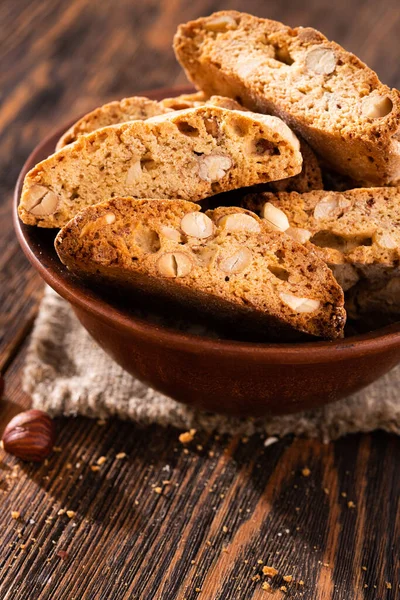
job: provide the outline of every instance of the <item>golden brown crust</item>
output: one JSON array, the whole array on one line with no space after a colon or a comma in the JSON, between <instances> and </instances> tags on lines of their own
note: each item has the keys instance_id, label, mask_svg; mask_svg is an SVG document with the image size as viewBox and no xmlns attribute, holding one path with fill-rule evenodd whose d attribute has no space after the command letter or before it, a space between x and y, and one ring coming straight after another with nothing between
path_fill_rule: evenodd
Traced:
<instances>
[{"instance_id":1,"label":"golden brown crust","mask_svg":"<svg viewBox=\"0 0 400 600\"><path fill-rule=\"evenodd\" d=\"M397 137L400 121L400 92L382 84L375 73L356 57L312 28L290 28L278 22L259 18L234 11L223 11L179 26L174 42L175 52L191 81L208 95L219 94L232 97L251 109L280 116L291 126L335 169L356 179L377 185L394 184L400 179L400 141Z\"/></svg>"},{"instance_id":2,"label":"golden brown crust","mask_svg":"<svg viewBox=\"0 0 400 600\"><path fill-rule=\"evenodd\" d=\"M276 338L289 339L300 332L319 337L333 338L342 336L345 317L342 292L327 266L311 252L284 235L270 231L256 215L238 208L217 209L206 214L199 212L198 205L180 200L139 200L131 198L116 198L85 209L66 225L57 236L55 246L61 260L74 272L85 275L100 275L109 281L124 282L156 295L163 295L210 313L222 319L228 319L248 328L262 328Z\"/></svg>"},{"instance_id":3,"label":"golden brown crust","mask_svg":"<svg viewBox=\"0 0 400 600\"><path fill-rule=\"evenodd\" d=\"M35 166L25 178L19 209L19 216L25 223L45 227L61 227L81 209L113 196L126 196L164 198L175 197L197 201L223 191L292 176L300 172L302 161L297 138L281 120L274 117L224 109L210 105L169 113L143 121L134 121L101 129L81 137L73 144L66 147Z\"/></svg>"}]
</instances>

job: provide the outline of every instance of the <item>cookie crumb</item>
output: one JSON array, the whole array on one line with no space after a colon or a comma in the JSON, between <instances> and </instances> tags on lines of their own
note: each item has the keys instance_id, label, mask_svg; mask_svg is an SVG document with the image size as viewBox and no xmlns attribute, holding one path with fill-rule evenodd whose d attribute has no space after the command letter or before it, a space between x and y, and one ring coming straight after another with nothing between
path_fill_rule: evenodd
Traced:
<instances>
[{"instance_id":1,"label":"cookie crumb","mask_svg":"<svg viewBox=\"0 0 400 600\"><path fill-rule=\"evenodd\" d=\"M103 465L106 461L107 460L105 456L102 456L98 458L96 462L98 466L99 465Z\"/></svg>"},{"instance_id":2,"label":"cookie crumb","mask_svg":"<svg viewBox=\"0 0 400 600\"><path fill-rule=\"evenodd\" d=\"M189 443L193 440L196 433L196 429L190 429L190 430L179 435L179 441L183 444Z\"/></svg>"},{"instance_id":3,"label":"cookie crumb","mask_svg":"<svg viewBox=\"0 0 400 600\"><path fill-rule=\"evenodd\" d=\"M11 511L11 517L14 519L19 519L20 517L20 512L18 511Z\"/></svg>"},{"instance_id":4,"label":"cookie crumb","mask_svg":"<svg viewBox=\"0 0 400 600\"><path fill-rule=\"evenodd\" d=\"M156 486L158 487L155 487L153 491L158 494L162 494L162 487Z\"/></svg>"},{"instance_id":5,"label":"cookie crumb","mask_svg":"<svg viewBox=\"0 0 400 600\"><path fill-rule=\"evenodd\" d=\"M347 504L349 509L350 508L355 508L356 506L356 504L352 501L350 501Z\"/></svg>"},{"instance_id":6,"label":"cookie crumb","mask_svg":"<svg viewBox=\"0 0 400 600\"><path fill-rule=\"evenodd\" d=\"M284 592L287 593L287 591L288 591L286 586L281 586L279 589Z\"/></svg>"},{"instance_id":7,"label":"cookie crumb","mask_svg":"<svg viewBox=\"0 0 400 600\"><path fill-rule=\"evenodd\" d=\"M100 466L98 465L91 465L90 468L93 472L98 472L100 470Z\"/></svg>"},{"instance_id":8,"label":"cookie crumb","mask_svg":"<svg viewBox=\"0 0 400 600\"><path fill-rule=\"evenodd\" d=\"M263 582L262 587L262 588L264 591L268 591L268 593L272 589L270 584L267 582Z\"/></svg>"},{"instance_id":9,"label":"cookie crumb","mask_svg":"<svg viewBox=\"0 0 400 600\"><path fill-rule=\"evenodd\" d=\"M128 455L124 452L120 452L116 454L115 458L118 460L120 460L126 457Z\"/></svg>"},{"instance_id":10,"label":"cookie crumb","mask_svg":"<svg viewBox=\"0 0 400 600\"><path fill-rule=\"evenodd\" d=\"M278 574L278 570L273 567L265 565L262 569L263 574L270 577L274 577Z\"/></svg>"},{"instance_id":11,"label":"cookie crumb","mask_svg":"<svg viewBox=\"0 0 400 600\"><path fill-rule=\"evenodd\" d=\"M311 473L311 471L308 467L304 467L301 472L304 477L309 477Z\"/></svg>"},{"instance_id":12,"label":"cookie crumb","mask_svg":"<svg viewBox=\"0 0 400 600\"><path fill-rule=\"evenodd\" d=\"M76 513L76 512L71 510L67 510L66 512L67 516L71 519L75 517Z\"/></svg>"},{"instance_id":13,"label":"cookie crumb","mask_svg":"<svg viewBox=\"0 0 400 600\"><path fill-rule=\"evenodd\" d=\"M345 492L341 492L341 496L345 498L347 497L347 493Z\"/></svg>"},{"instance_id":14,"label":"cookie crumb","mask_svg":"<svg viewBox=\"0 0 400 600\"><path fill-rule=\"evenodd\" d=\"M367 567L365 566L361 566L361 569L365 571L367 571Z\"/></svg>"},{"instance_id":15,"label":"cookie crumb","mask_svg":"<svg viewBox=\"0 0 400 600\"><path fill-rule=\"evenodd\" d=\"M387 589L390 589L388 590L392 589L392 586L390 582L386 582L385 584Z\"/></svg>"},{"instance_id":16,"label":"cookie crumb","mask_svg":"<svg viewBox=\"0 0 400 600\"><path fill-rule=\"evenodd\" d=\"M66 512L66 510L64 509L59 509L57 513L58 516L64 515Z\"/></svg>"},{"instance_id":17,"label":"cookie crumb","mask_svg":"<svg viewBox=\"0 0 400 600\"><path fill-rule=\"evenodd\" d=\"M293 576L291 575L285 575L287 576L283 576L283 580L288 583L292 582L293 578Z\"/></svg>"},{"instance_id":18,"label":"cookie crumb","mask_svg":"<svg viewBox=\"0 0 400 600\"><path fill-rule=\"evenodd\" d=\"M305 581L301 580L297 583L299 583L299 585L304 586L304 582Z\"/></svg>"}]
</instances>

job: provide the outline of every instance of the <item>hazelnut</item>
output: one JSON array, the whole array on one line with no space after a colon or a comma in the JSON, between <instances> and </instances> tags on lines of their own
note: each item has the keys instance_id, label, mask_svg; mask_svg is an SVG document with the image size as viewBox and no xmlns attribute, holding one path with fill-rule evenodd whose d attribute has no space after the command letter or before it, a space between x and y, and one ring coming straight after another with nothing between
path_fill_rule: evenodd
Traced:
<instances>
[{"instance_id":1,"label":"hazelnut","mask_svg":"<svg viewBox=\"0 0 400 600\"><path fill-rule=\"evenodd\" d=\"M191 258L186 254L182 252L167 253L161 256L157 262L158 271L159 271L161 275L170 278L184 277L189 274L193 266Z\"/></svg>"},{"instance_id":2,"label":"hazelnut","mask_svg":"<svg viewBox=\"0 0 400 600\"><path fill-rule=\"evenodd\" d=\"M271 203L267 202L263 207L262 216L267 222L270 227L274 230L282 231L286 231L290 226L288 219L285 213L280 209L276 207Z\"/></svg>"},{"instance_id":3,"label":"hazelnut","mask_svg":"<svg viewBox=\"0 0 400 600\"><path fill-rule=\"evenodd\" d=\"M224 216L219 219L217 225L221 227L226 231L247 232L251 232L256 233L260 231L260 225L254 217L245 213L237 212L239 213L233 213Z\"/></svg>"},{"instance_id":4,"label":"hazelnut","mask_svg":"<svg viewBox=\"0 0 400 600\"><path fill-rule=\"evenodd\" d=\"M132 163L127 172L125 183L129 185L130 184L136 183L138 179L142 176L142 169L141 164L139 160L136 160L136 161Z\"/></svg>"},{"instance_id":5,"label":"hazelnut","mask_svg":"<svg viewBox=\"0 0 400 600\"><path fill-rule=\"evenodd\" d=\"M290 227L284 232L288 235L294 240L299 243L303 244L307 242L311 237L311 235L312 235L310 231L306 229L293 227Z\"/></svg>"},{"instance_id":6,"label":"hazelnut","mask_svg":"<svg viewBox=\"0 0 400 600\"><path fill-rule=\"evenodd\" d=\"M2 440L4 450L9 453L25 461L41 462L51 453L55 440L55 428L54 423L47 413L39 410L29 410L16 415L9 423L4 431Z\"/></svg>"},{"instance_id":7,"label":"hazelnut","mask_svg":"<svg viewBox=\"0 0 400 600\"><path fill-rule=\"evenodd\" d=\"M221 270L227 273L233 273L233 274L241 272L247 268L251 264L252 258L252 254L250 250L246 247L240 249L236 252L230 256L225 258L220 262L219 267Z\"/></svg>"},{"instance_id":8,"label":"hazelnut","mask_svg":"<svg viewBox=\"0 0 400 600\"><path fill-rule=\"evenodd\" d=\"M345 210L351 207L351 202L343 196L339 194L331 193L323 197L317 204L314 209L313 215L315 219L320 219L338 217L345 212Z\"/></svg>"},{"instance_id":9,"label":"hazelnut","mask_svg":"<svg viewBox=\"0 0 400 600\"><path fill-rule=\"evenodd\" d=\"M289 293L282 293L278 296L280 296L281 301L293 310L299 313L304 313L313 312L317 310L320 306L320 301L303 297L299 297Z\"/></svg>"},{"instance_id":10,"label":"hazelnut","mask_svg":"<svg viewBox=\"0 0 400 600\"><path fill-rule=\"evenodd\" d=\"M59 200L55 193L44 186L38 185L34 185L27 191L25 199L25 208L30 213L37 216L45 216L53 214L56 212L58 206Z\"/></svg>"},{"instance_id":11,"label":"hazelnut","mask_svg":"<svg viewBox=\"0 0 400 600\"><path fill-rule=\"evenodd\" d=\"M213 223L209 217L203 213L199 212L190 212L183 217L181 221L181 228L184 233L189 236L199 238L207 238L211 236L214 231L214 227Z\"/></svg>"},{"instance_id":12,"label":"hazelnut","mask_svg":"<svg viewBox=\"0 0 400 600\"><path fill-rule=\"evenodd\" d=\"M182 240L181 235L179 231L172 227L168 226L161 226L160 229L160 234L170 241L179 242Z\"/></svg>"},{"instance_id":13,"label":"hazelnut","mask_svg":"<svg viewBox=\"0 0 400 600\"><path fill-rule=\"evenodd\" d=\"M337 62L335 54L332 49L321 47L317 47L312 50L307 54L306 61L306 67L310 70L317 74L322 75L327 75L333 73L336 67Z\"/></svg>"},{"instance_id":14,"label":"hazelnut","mask_svg":"<svg viewBox=\"0 0 400 600\"><path fill-rule=\"evenodd\" d=\"M198 157L198 171L200 179L209 182L214 182L223 178L228 170L232 167L232 160L229 156L217 153L211 153L211 154Z\"/></svg>"},{"instance_id":15,"label":"hazelnut","mask_svg":"<svg viewBox=\"0 0 400 600\"><path fill-rule=\"evenodd\" d=\"M393 104L391 100L388 96L371 95L363 99L362 106L362 113L365 117L372 118L381 118L387 116L391 112L393 108Z\"/></svg>"}]
</instances>

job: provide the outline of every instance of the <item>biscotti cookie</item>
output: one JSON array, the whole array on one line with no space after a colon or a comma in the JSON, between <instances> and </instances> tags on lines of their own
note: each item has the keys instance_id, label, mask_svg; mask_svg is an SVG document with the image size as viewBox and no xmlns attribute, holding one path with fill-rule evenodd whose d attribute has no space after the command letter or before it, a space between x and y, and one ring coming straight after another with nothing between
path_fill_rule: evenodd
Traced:
<instances>
[{"instance_id":1,"label":"biscotti cookie","mask_svg":"<svg viewBox=\"0 0 400 600\"><path fill-rule=\"evenodd\" d=\"M389 187L385 188L361 188L340 192L315 191L304 194L292 193L265 194L247 195L243 201L243 206L263 216L273 228L284 231L298 241L312 245L317 253L331 268L344 290L350 289L361 277L371 280L383 280L400 275L400 188Z\"/></svg>"},{"instance_id":2,"label":"biscotti cookie","mask_svg":"<svg viewBox=\"0 0 400 600\"><path fill-rule=\"evenodd\" d=\"M134 120L144 120L172 111L198 107L207 103L229 109L247 110L233 99L216 96L209 98L201 92L191 94L184 94L179 96L158 101L151 100L145 97L137 96L126 98L119 101L114 101L97 108L84 116L65 132L57 143L56 151L74 142L81 136L107 126L119 124Z\"/></svg>"},{"instance_id":3,"label":"biscotti cookie","mask_svg":"<svg viewBox=\"0 0 400 600\"><path fill-rule=\"evenodd\" d=\"M67 146L37 165L26 175L18 212L23 222L44 227L61 227L71 219L79 210L108 198L118 196L165 198L174 197L197 201L220 192L292 176L301 171L302 159L297 138L279 118L244 112L227 110L209 105L202 107L169 113L143 121L138 120L101 129L80 138L72 145Z\"/></svg>"},{"instance_id":4,"label":"biscotti cookie","mask_svg":"<svg viewBox=\"0 0 400 600\"><path fill-rule=\"evenodd\" d=\"M343 294L330 271L323 262L301 245L279 232L271 232L255 214L237 208L213 210L207 215L199 211L198 205L183 200L141 200L130 198L116 198L88 208L81 212L60 231L54 244L61 260L74 273L101 276L109 281L130 283L143 291L168 297L222 319L232 320L237 328L262 330L271 336L282 340L294 338L300 332L324 338L334 338L342 336L345 317Z\"/></svg>"},{"instance_id":5,"label":"biscotti cookie","mask_svg":"<svg viewBox=\"0 0 400 600\"><path fill-rule=\"evenodd\" d=\"M202 92L198 92L165 99L158 102L150 100L144 97L138 97L126 98L119 102L112 102L101 107L84 116L68 130L60 139L56 147L58 150L75 141L81 136L103 127L122 123L134 120L144 120L160 114L164 114L172 110L181 110L198 107L208 104L230 110L248 111L232 98L217 96L208 97ZM304 192L316 189L323 189L321 171L317 157L305 141L300 138L300 148L303 159L302 171L296 176L272 183L268 189L275 191L293 191Z\"/></svg>"},{"instance_id":6,"label":"biscotti cookie","mask_svg":"<svg viewBox=\"0 0 400 600\"><path fill-rule=\"evenodd\" d=\"M207 97L202 91L191 94L184 94L159 101L154 101L147 98L138 96L125 98L120 101L114 101L97 108L84 116L65 132L57 143L56 151L74 142L81 136L107 126L115 125L134 120L145 120L172 111L194 108L208 104L232 110L247 110L233 99L217 96Z\"/></svg>"},{"instance_id":7,"label":"biscotti cookie","mask_svg":"<svg viewBox=\"0 0 400 600\"><path fill-rule=\"evenodd\" d=\"M158 115L167 113L171 110L159 102L151 100L145 97L135 96L116 101L110 102L96 109L85 115L64 133L58 142L56 148L58 150L69 144L73 143L81 136L104 127L134 120L144 120Z\"/></svg>"},{"instance_id":8,"label":"biscotti cookie","mask_svg":"<svg viewBox=\"0 0 400 600\"><path fill-rule=\"evenodd\" d=\"M277 22L233 11L224 11L179 26L174 43L176 55L191 81L208 95L219 94L232 97L250 109L280 116L298 133L336 170L362 181L370 182L376 185L392 184L400 180L400 93L382 84L375 73L356 57L312 28L291 28Z\"/></svg>"}]
</instances>

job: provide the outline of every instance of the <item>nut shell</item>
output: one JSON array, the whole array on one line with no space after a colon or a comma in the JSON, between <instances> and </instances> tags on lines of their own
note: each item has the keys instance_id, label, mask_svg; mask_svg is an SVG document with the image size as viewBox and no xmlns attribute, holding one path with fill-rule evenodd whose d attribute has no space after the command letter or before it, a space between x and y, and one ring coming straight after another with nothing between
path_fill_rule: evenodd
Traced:
<instances>
[{"instance_id":1,"label":"nut shell","mask_svg":"<svg viewBox=\"0 0 400 600\"><path fill-rule=\"evenodd\" d=\"M55 428L54 423L47 413L39 410L32 409L21 413L15 416L8 424L4 432L2 440L4 450L9 453L25 461L41 462L50 454L53 448L55 440Z\"/></svg>"}]
</instances>

